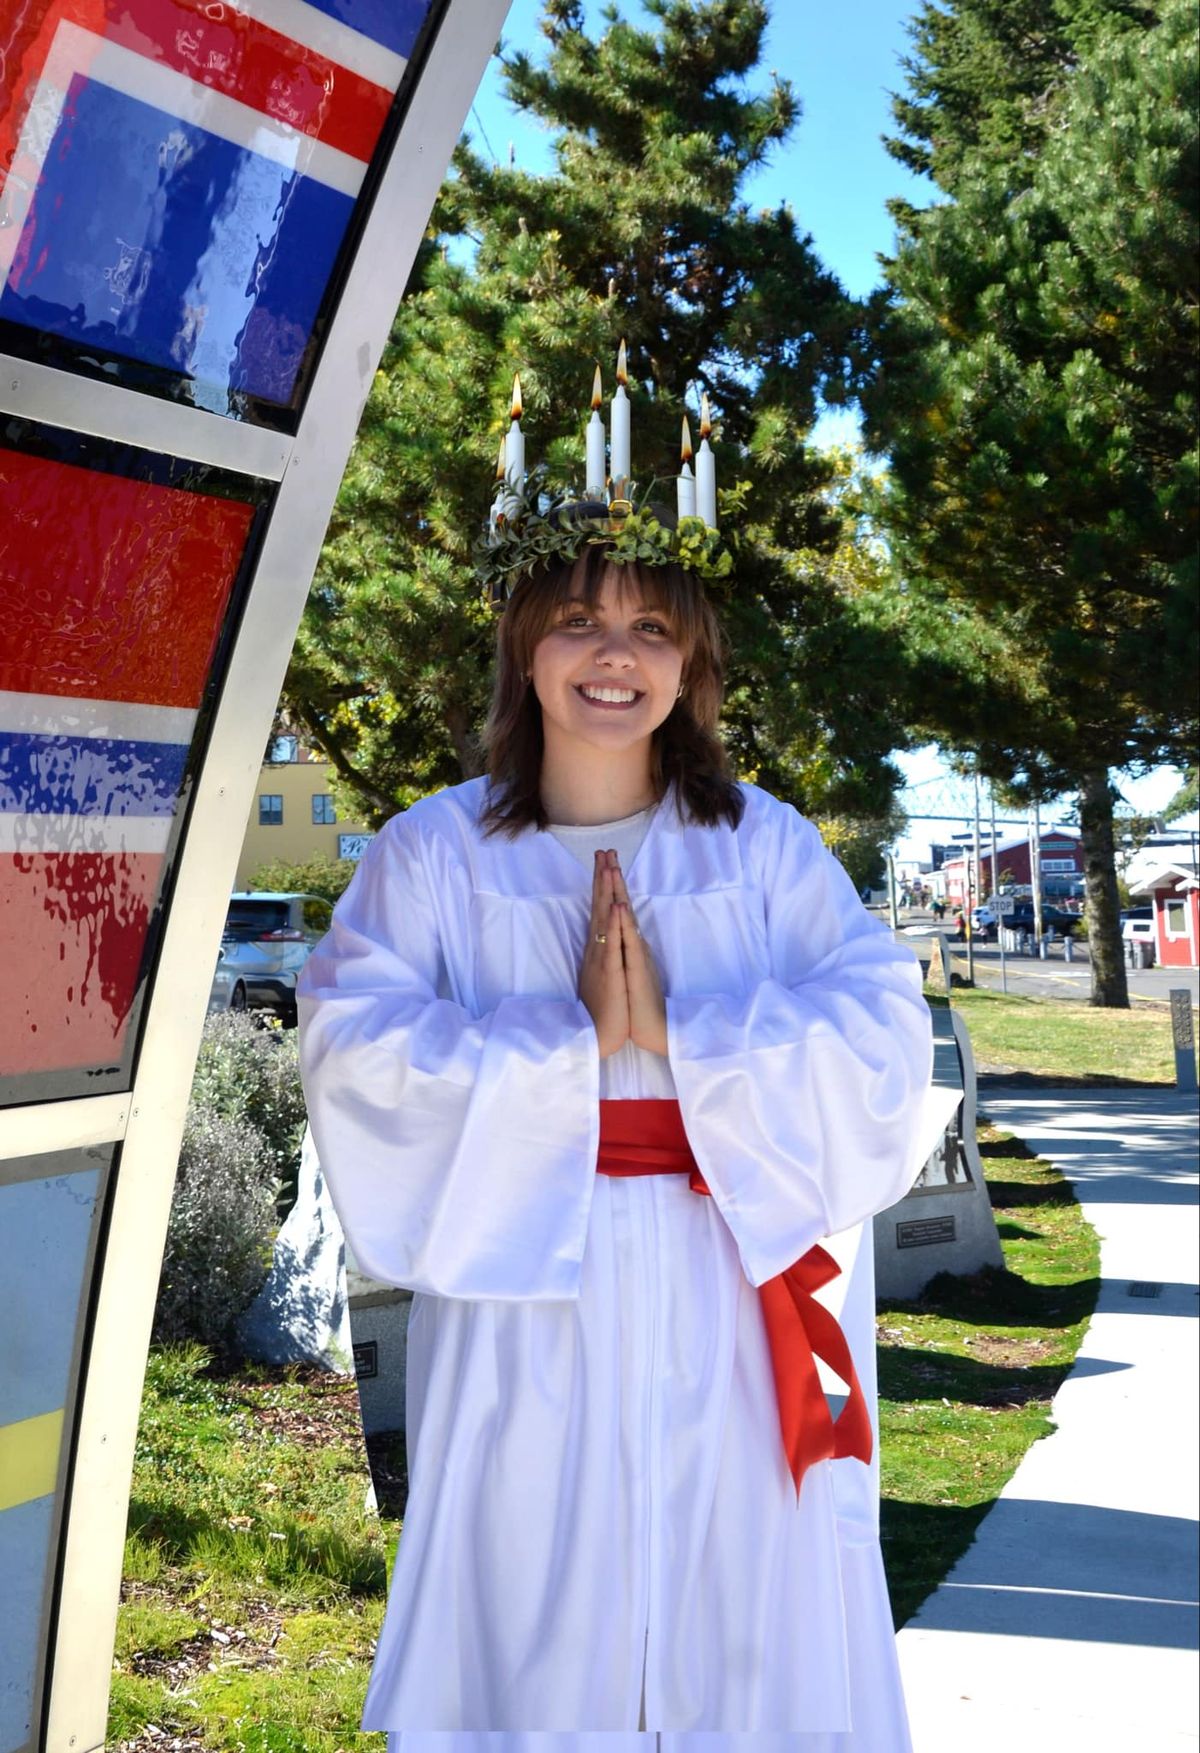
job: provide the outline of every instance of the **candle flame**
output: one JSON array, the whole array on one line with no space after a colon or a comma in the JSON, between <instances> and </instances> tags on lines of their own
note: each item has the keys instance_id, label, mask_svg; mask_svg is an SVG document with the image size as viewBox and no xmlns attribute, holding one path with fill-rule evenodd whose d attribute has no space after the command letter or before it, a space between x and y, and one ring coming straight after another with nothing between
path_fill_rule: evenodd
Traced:
<instances>
[{"instance_id":1,"label":"candle flame","mask_svg":"<svg viewBox=\"0 0 1200 1753\"><path fill-rule=\"evenodd\" d=\"M712 429L711 411L707 392L702 393L700 433L703 441L710 436Z\"/></svg>"},{"instance_id":2,"label":"candle flame","mask_svg":"<svg viewBox=\"0 0 1200 1753\"><path fill-rule=\"evenodd\" d=\"M681 454L681 462L686 465L690 462L693 456L693 449L688 418L684 415L682 423Z\"/></svg>"},{"instance_id":3,"label":"candle flame","mask_svg":"<svg viewBox=\"0 0 1200 1753\"><path fill-rule=\"evenodd\" d=\"M511 411L511 419L519 422L523 411L522 394L519 373L514 374Z\"/></svg>"},{"instance_id":4,"label":"candle flame","mask_svg":"<svg viewBox=\"0 0 1200 1753\"><path fill-rule=\"evenodd\" d=\"M622 339L619 346L617 360L616 375L618 383L623 386L627 385L628 381L626 342Z\"/></svg>"},{"instance_id":5,"label":"candle flame","mask_svg":"<svg viewBox=\"0 0 1200 1753\"><path fill-rule=\"evenodd\" d=\"M602 403L602 385L601 370L598 362L595 369L591 404L592 410L600 410Z\"/></svg>"},{"instance_id":6,"label":"candle flame","mask_svg":"<svg viewBox=\"0 0 1200 1753\"><path fill-rule=\"evenodd\" d=\"M505 440L501 436L495 474L496 483L502 481L505 475L506 453Z\"/></svg>"}]
</instances>

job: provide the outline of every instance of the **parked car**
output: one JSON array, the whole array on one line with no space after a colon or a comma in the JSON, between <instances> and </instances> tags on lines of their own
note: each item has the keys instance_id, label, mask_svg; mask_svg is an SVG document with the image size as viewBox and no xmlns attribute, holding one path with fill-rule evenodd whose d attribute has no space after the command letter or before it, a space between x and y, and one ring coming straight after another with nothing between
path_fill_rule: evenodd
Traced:
<instances>
[{"instance_id":1,"label":"parked car","mask_svg":"<svg viewBox=\"0 0 1200 1753\"><path fill-rule=\"evenodd\" d=\"M223 940L221 960L235 983L242 983L247 1005L273 1009L290 1022L295 1018L297 977L316 944L329 928L333 908L322 898L299 893L239 892L231 896Z\"/></svg>"},{"instance_id":2,"label":"parked car","mask_svg":"<svg viewBox=\"0 0 1200 1753\"><path fill-rule=\"evenodd\" d=\"M1044 902L1041 909L1043 931L1070 938L1082 923L1082 914L1073 913ZM1022 899L1016 901L1011 911L1004 916L1003 923L1008 930L1032 935L1035 930L1035 916L1032 900ZM975 912L988 915L988 923L973 925L977 936L984 940L992 940L997 936L995 919L988 908L982 907Z\"/></svg>"},{"instance_id":3,"label":"parked car","mask_svg":"<svg viewBox=\"0 0 1200 1753\"><path fill-rule=\"evenodd\" d=\"M227 941L223 939L211 986L208 1007L209 1014L219 1013L227 1010L242 1011L248 1009L248 995L244 977L240 975L235 961L231 962L226 955Z\"/></svg>"}]
</instances>

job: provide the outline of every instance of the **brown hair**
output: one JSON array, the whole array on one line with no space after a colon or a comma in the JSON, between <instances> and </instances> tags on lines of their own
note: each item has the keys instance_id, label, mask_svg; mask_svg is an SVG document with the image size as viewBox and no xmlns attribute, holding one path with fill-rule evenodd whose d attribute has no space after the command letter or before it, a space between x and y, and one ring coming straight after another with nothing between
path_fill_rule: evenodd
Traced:
<instances>
[{"instance_id":1,"label":"brown hair","mask_svg":"<svg viewBox=\"0 0 1200 1753\"><path fill-rule=\"evenodd\" d=\"M497 660L492 702L482 739L487 758L491 792L481 820L487 835L501 831L512 837L531 824L543 829L549 824L540 796L540 772L544 746L541 706L528 676L537 644L557 621L561 606L574 599L596 608L609 562L606 545L593 542L574 563L551 563L524 580L502 612L497 635ZM674 784L681 814L700 825L713 826L723 820L736 829L744 809L744 799L732 775L717 729L723 693L722 635L717 617L697 578L676 565L650 567L637 563L622 563L621 576L666 616L683 653L682 694L665 721L652 733L651 778L657 800Z\"/></svg>"}]
</instances>

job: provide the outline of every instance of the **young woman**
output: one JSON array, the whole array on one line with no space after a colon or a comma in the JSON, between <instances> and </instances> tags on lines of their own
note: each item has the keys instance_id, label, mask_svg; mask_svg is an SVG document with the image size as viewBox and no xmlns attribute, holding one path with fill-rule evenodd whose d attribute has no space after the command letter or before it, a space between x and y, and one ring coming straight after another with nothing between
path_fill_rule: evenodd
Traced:
<instances>
[{"instance_id":1,"label":"young woman","mask_svg":"<svg viewBox=\"0 0 1200 1753\"><path fill-rule=\"evenodd\" d=\"M464 1750L483 1732L608 1732L670 1744L690 1731L775 1732L787 1753L904 1753L908 1743L875 1523L871 1245L856 1226L907 1191L941 1128L928 1100L930 1029L916 963L869 914L814 830L789 806L731 777L717 734L721 673L719 625L699 583L676 566L616 565L599 541L575 563L542 567L519 583L500 619L488 775L425 799L388 823L369 850L301 984L302 1053L312 1126L335 1201L361 1269L414 1292L408 1347L409 1505L363 1722L419 1753L424 1731L459 1731ZM809 1345L833 1363L847 1408L834 1425ZM815 1246L830 1236L844 1273Z\"/></svg>"}]
</instances>

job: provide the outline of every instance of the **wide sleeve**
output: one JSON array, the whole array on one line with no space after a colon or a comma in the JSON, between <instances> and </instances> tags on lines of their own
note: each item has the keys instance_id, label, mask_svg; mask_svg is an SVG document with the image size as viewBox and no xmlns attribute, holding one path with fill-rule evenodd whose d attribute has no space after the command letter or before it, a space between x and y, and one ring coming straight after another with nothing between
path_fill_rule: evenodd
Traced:
<instances>
[{"instance_id":1,"label":"wide sleeve","mask_svg":"<svg viewBox=\"0 0 1200 1753\"><path fill-rule=\"evenodd\" d=\"M553 1300L577 1297L597 1156L599 1063L595 1027L581 1002L553 997L508 997L482 1016L451 1000L442 943L447 919L469 930L466 904L455 914L453 857L430 849L412 811L394 820L372 844L298 984L302 1073L313 1134L338 1214L361 1270L382 1281L438 1295L466 1299ZM462 943L456 951L469 966L472 947Z\"/></svg>"},{"instance_id":2,"label":"wide sleeve","mask_svg":"<svg viewBox=\"0 0 1200 1753\"><path fill-rule=\"evenodd\" d=\"M771 974L743 992L672 996L667 999L669 1058L690 1146L734 1239L748 1280L756 1287L786 1269L814 1244L890 1206L909 1190L944 1126L946 1103L930 1097L931 1025L917 961L862 906L840 863L825 850L815 829L788 806L757 792L751 803L757 818L745 826L749 906L760 883Z\"/></svg>"}]
</instances>

